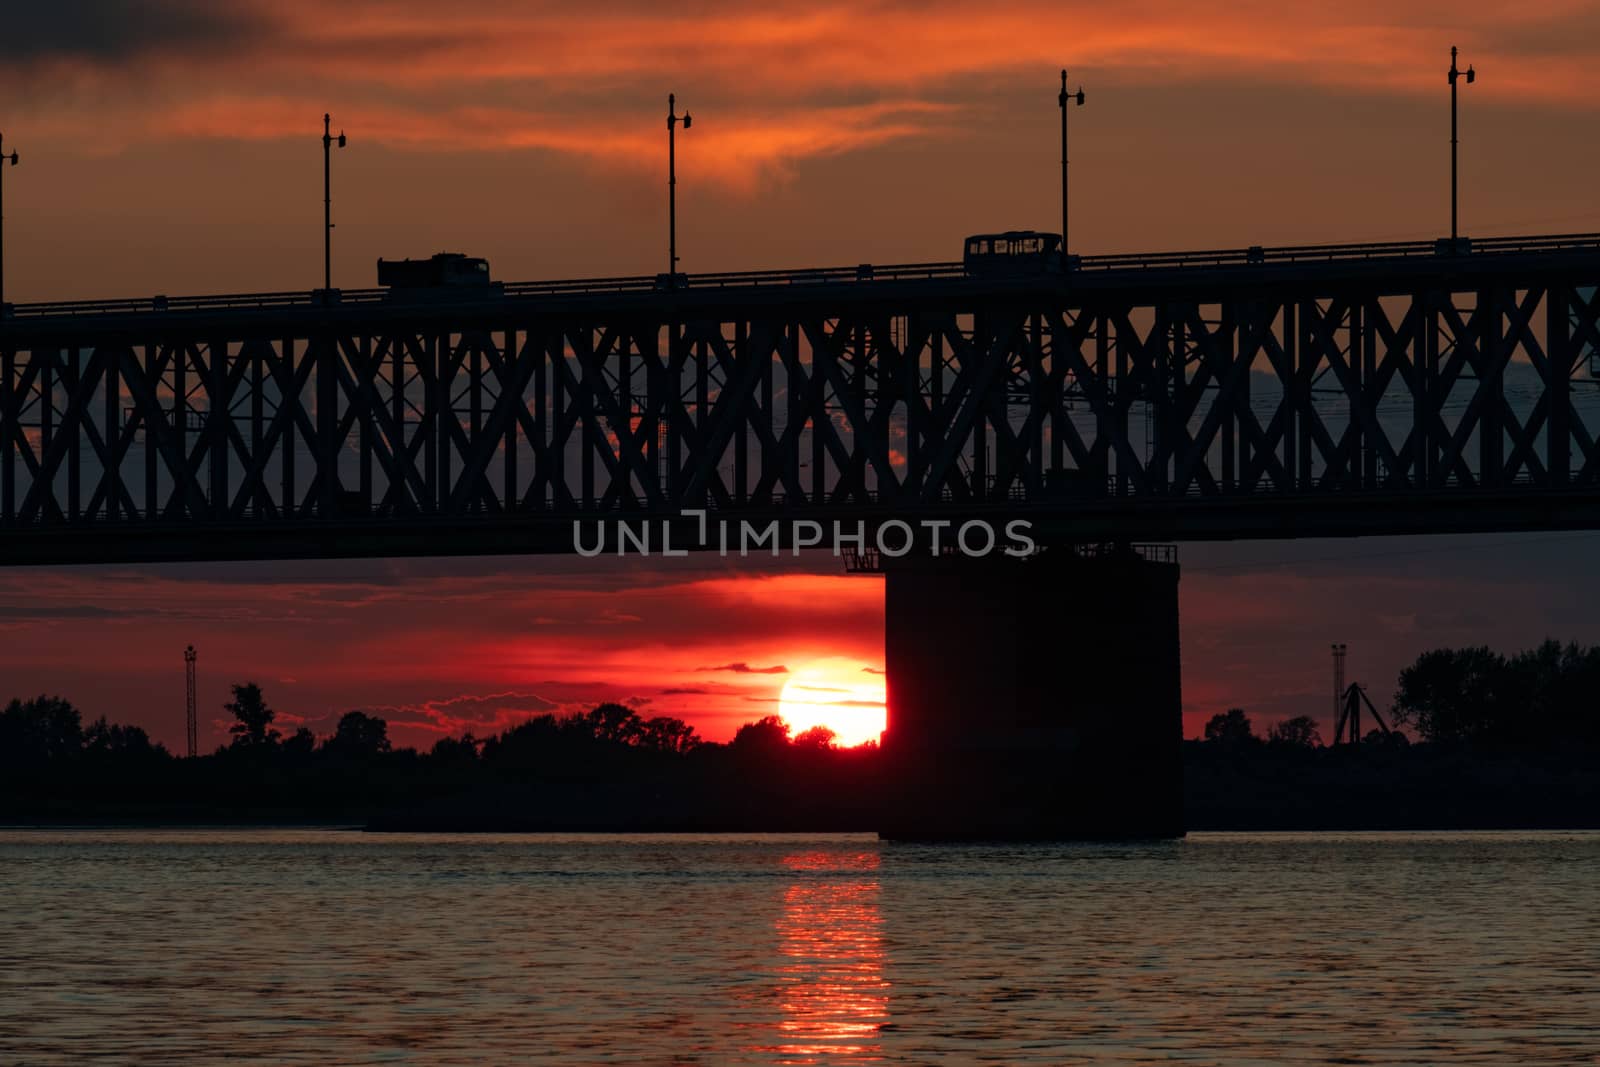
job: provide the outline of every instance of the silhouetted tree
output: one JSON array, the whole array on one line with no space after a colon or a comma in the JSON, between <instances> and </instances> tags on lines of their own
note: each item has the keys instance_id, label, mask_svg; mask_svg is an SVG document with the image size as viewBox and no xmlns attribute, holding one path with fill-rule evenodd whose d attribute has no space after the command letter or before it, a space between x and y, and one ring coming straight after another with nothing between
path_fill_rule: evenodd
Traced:
<instances>
[{"instance_id":1,"label":"silhouetted tree","mask_svg":"<svg viewBox=\"0 0 1600 1067\"><path fill-rule=\"evenodd\" d=\"M1396 748L1408 746L1410 742L1406 735L1396 730L1386 732L1374 726L1362 739L1362 745Z\"/></svg>"},{"instance_id":2,"label":"silhouetted tree","mask_svg":"<svg viewBox=\"0 0 1600 1067\"><path fill-rule=\"evenodd\" d=\"M1594 746L1600 743L1600 663L1600 649L1546 640L1537 648L1517 654L1507 662L1508 680L1504 689L1507 702L1516 702L1497 725L1498 739L1516 742L1545 741L1560 745Z\"/></svg>"},{"instance_id":3,"label":"silhouetted tree","mask_svg":"<svg viewBox=\"0 0 1600 1067\"><path fill-rule=\"evenodd\" d=\"M1413 727L1423 739L1435 742L1487 741L1509 732L1507 720L1515 717L1519 710L1510 691L1511 673L1505 658L1481 646L1463 649L1438 649L1426 652L1401 673L1391 712L1395 723Z\"/></svg>"},{"instance_id":4,"label":"silhouetted tree","mask_svg":"<svg viewBox=\"0 0 1600 1067\"><path fill-rule=\"evenodd\" d=\"M1232 708L1223 713L1215 714L1209 719L1204 728L1204 737L1207 742L1229 747L1239 747L1257 741L1249 717L1242 708Z\"/></svg>"},{"instance_id":5,"label":"silhouetted tree","mask_svg":"<svg viewBox=\"0 0 1600 1067\"><path fill-rule=\"evenodd\" d=\"M232 685L233 701L223 705L236 719L229 732L233 737L233 746L238 747L262 746L276 744L281 736L277 730L270 728L276 713L266 704L260 687L254 683Z\"/></svg>"},{"instance_id":6,"label":"silhouetted tree","mask_svg":"<svg viewBox=\"0 0 1600 1067\"><path fill-rule=\"evenodd\" d=\"M641 746L658 751L678 754L687 753L701 742L694 729L679 719L668 717L654 717L643 722L638 741Z\"/></svg>"},{"instance_id":7,"label":"silhouetted tree","mask_svg":"<svg viewBox=\"0 0 1600 1067\"><path fill-rule=\"evenodd\" d=\"M282 746L285 756L302 761L312 755L316 747L316 736L308 727L300 726L289 738L285 739Z\"/></svg>"},{"instance_id":8,"label":"silhouetted tree","mask_svg":"<svg viewBox=\"0 0 1600 1067\"><path fill-rule=\"evenodd\" d=\"M370 758L391 751L391 743L387 735L387 720L358 711L351 711L342 716L338 723L334 735L323 744L326 750L345 756L359 758Z\"/></svg>"},{"instance_id":9,"label":"silhouetted tree","mask_svg":"<svg viewBox=\"0 0 1600 1067\"><path fill-rule=\"evenodd\" d=\"M61 698L42 695L26 701L12 699L0 714L0 760L19 767L67 759L77 755L82 748L83 736L80 713L73 705Z\"/></svg>"},{"instance_id":10,"label":"silhouetted tree","mask_svg":"<svg viewBox=\"0 0 1600 1067\"><path fill-rule=\"evenodd\" d=\"M1299 748L1311 748L1318 747L1322 744L1317 723L1312 717L1303 715L1281 721L1273 725L1269 731L1269 741L1275 745Z\"/></svg>"},{"instance_id":11,"label":"silhouetted tree","mask_svg":"<svg viewBox=\"0 0 1600 1067\"><path fill-rule=\"evenodd\" d=\"M434 760L447 764L463 764L476 762L478 757L478 742L470 732L459 738L443 737L436 741L431 750L430 755Z\"/></svg>"},{"instance_id":12,"label":"silhouetted tree","mask_svg":"<svg viewBox=\"0 0 1600 1067\"><path fill-rule=\"evenodd\" d=\"M1413 727L1425 741L1506 747L1540 744L1553 747L1600 746L1600 649L1549 641L1507 659L1485 647L1430 650L1401 672L1392 710L1395 721Z\"/></svg>"},{"instance_id":13,"label":"silhouetted tree","mask_svg":"<svg viewBox=\"0 0 1600 1067\"><path fill-rule=\"evenodd\" d=\"M542 759L547 759L566 748L573 738L572 729L566 724L575 720L561 720L552 714L546 713L533 716L519 725L483 741L481 756L485 764L503 770L525 771L536 768ZM583 729L584 737L588 738L588 724L578 719Z\"/></svg>"},{"instance_id":14,"label":"silhouetted tree","mask_svg":"<svg viewBox=\"0 0 1600 1067\"><path fill-rule=\"evenodd\" d=\"M586 714L584 720L594 740L623 744L637 744L645 725L639 715L626 706L615 703L602 703Z\"/></svg>"},{"instance_id":15,"label":"silhouetted tree","mask_svg":"<svg viewBox=\"0 0 1600 1067\"><path fill-rule=\"evenodd\" d=\"M142 756L165 755L165 748L152 744L147 732L138 726L109 723L103 715L83 731L83 750L88 753L137 757Z\"/></svg>"},{"instance_id":16,"label":"silhouetted tree","mask_svg":"<svg viewBox=\"0 0 1600 1067\"><path fill-rule=\"evenodd\" d=\"M796 747L808 750L830 750L836 747L835 743L837 735L834 731L823 725L819 725L810 728L794 737L791 743Z\"/></svg>"},{"instance_id":17,"label":"silhouetted tree","mask_svg":"<svg viewBox=\"0 0 1600 1067\"><path fill-rule=\"evenodd\" d=\"M789 746L789 726L779 716L767 716L755 722L744 724L738 728L731 743L732 749L737 753L754 756L781 756Z\"/></svg>"}]
</instances>

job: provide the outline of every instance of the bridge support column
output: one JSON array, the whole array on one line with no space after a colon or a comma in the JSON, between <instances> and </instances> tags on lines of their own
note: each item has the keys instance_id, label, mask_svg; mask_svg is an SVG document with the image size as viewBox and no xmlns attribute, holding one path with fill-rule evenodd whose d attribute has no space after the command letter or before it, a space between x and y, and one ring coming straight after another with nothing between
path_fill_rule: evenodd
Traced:
<instances>
[{"instance_id":1,"label":"bridge support column","mask_svg":"<svg viewBox=\"0 0 1600 1067\"><path fill-rule=\"evenodd\" d=\"M888 785L880 833L891 838L1052 838L1177 836L1183 833L1178 594L1178 567L1170 549L1155 553L1122 548L1086 556L1064 549L1025 560L952 558L902 562L886 568L888 727L883 743Z\"/></svg>"}]
</instances>

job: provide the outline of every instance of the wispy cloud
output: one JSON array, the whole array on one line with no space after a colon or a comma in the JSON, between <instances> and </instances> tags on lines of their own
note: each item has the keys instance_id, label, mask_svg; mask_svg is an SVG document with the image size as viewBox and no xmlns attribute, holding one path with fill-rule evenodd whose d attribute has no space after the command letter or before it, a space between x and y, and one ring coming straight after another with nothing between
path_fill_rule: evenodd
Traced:
<instances>
[{"instance_id":1,"label":"wispy cloud","mask_svg":"<svg viewBox=\"0 0 1600 1067\"><path fill-rule=\"evenodd\" d=\"M1393 4L1364 0L1291 4L1251 0L1202 7L1176 0L1092 1L1069 6L1038 0L989 5L775 1L755 8L728 0L707 0L686 14L639 2L569 7L491 3L443 8L425 0L351 0L334 8L307 0L246 0L225 6L191 0L83 0L73 5L21 5L8 18L7 65L0 75L17 112L73 130L101 148L159 137L257 140L301 135L328 108L366 141L421 151L539 149L615 167L658 166L664 94L673 88L696 117L691 149L708 178L747 188L797 162L924 136L960 138L1002 94L1034 86L1047 97L1054 69L1065 61L1100 85L1280 84L1409 96L1439 91L1443 49L1453 39L1493 78L1497 95L1587 110L1595 107L1588 83L1600 53L1600 11L1576 0L1533 0L1520 6L1511 33L1502 6L1485 2Z\"/></svg>"},{"instance_id":2,"label":"wispy cloud","mask_svg":"<svg viewBox=\"0 0 1600 1067\"><path fill-rule=\"evenodd\" d=\"M425 731L443 736L452 736L467 732L482 736L510 728L537 714L550 713L563 714L582 709L535 693L510 691L488 694L464 694L407 704L370 705L359 709L384 718L394 727Z\"/></svg>"}]
</instances>

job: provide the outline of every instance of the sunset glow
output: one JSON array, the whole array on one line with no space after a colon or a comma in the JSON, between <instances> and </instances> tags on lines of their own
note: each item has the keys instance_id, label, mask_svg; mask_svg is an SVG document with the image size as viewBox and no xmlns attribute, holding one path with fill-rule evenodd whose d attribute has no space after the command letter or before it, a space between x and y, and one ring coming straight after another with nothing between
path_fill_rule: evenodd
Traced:
<instances>
[{"instance_id":1,"label":"sunset glow","mask_svg":"<svg viewBox=\"0 0 1600 1067\"><path fill-rule=\"evenodd\" d=\"M332 165L332 275L336 287L372 286L375 260L455 249L485 257L504 281L656 273L667 253L666 94L696 118L677 140L677 238L688 272L949 260L969 232L1060 225L1058 72L1065 65L1090 98L1073 116L1073 244L1080 253L1437 237L1448 221L1447 64L1452 43L1480 75L1460 118L1463 226L1475 236L1600 227L1591 182L1600 149L1573 132L1599 104L1587 84L1600 48L1600 8L1551 0L1521 5L1511 34L1501 5L1247 2L1202 10L1171 0L1135 4L871 5L783 0L757 8L714 0L680 13L648 5L476 5L447 11L419 0L351 0L335 16L308 0L100 5L91 35L71 5L16 5L7 27L5 142L23 161L5 174L5 299L14 302L216 292L305 291L323 278L322 114L351 137ZM89 715L136 722L167 746L183 740L183 648L197 646L201 748L227 742L229 685L259 681L284 725L326 734L352 708L385 717L396 744L430 748L440 737L497 734L539 714L576 715L608 700L690 723L704 739L725 743L742 724L779 711L796 731L826 724L848 745L881 732L883 634L883 583L844 575L837 558L725 561L707 555L670 567L554 558L13 569L0 577L1 697L64 691ZM1259 565L1260 548L1183 548L1185 733L1194 737L1216 709L1242 703L1265 720L1327 714L1326 643L1363 633L1363 678L1392 678L1426 640L1516 646L1530 633L1588 634L1591 623L1569 592L1593 554L1564 543L1532 565L1490 551L1450 549L1430 571L1398 566L1370 548L1299 546L1283 555L1322 561L1317 569ZM837 677L805 673L830 656L850 660ZM31 418L15 430L38 453L44 432ZM1487 582L1502 607L1484 612ZM1559 160L1530 174L1524 159Z\"/></svg>"},{"instance_id":2,"label":"sunset glow","mask_svg":"<svg viewBox=\"0 0 1600 1067\"><path fill-rule=\"evenodd\" d=\"M796 882L783 893L783 912L776 925L783 959L780 969L782 1018L779 1024L785 1063L822 1063L826 1057L854 1057L858 1063L880 1059L879 1032L889 1019L889 983L883 975L884 955L880 908L879 855L874 851L817 851L783 857L784 868L796 874Z\"/></svg>"},{"instance_id":3,"label":"sunset glow","mask_svg":"<svg viewBox=\"0 0 1600 1067\"><path fill-rule=\"evenodd\" d=\"M832 731L839 746L849 747L879 740L886 726L885 687L882 673L857 661L844 658L830 658L811 662L795 672L784 686L779 699L779 713L795 737L820 725Z\"/></svg>"},{"instance_id":4,"label":"sunset glow","mask_svg":"<svg viewBox=\"0 0 1600 1067\"><path fill-rule=\"evenodd\" d=\"M1190 1062L1600 1063L1590 940L1600 843L1600 165L1600 0L995 0L477 0L0 0L0 872L8 910L1 1062L780 1064L785 1067Z\"/></svg>"}]
</instances>

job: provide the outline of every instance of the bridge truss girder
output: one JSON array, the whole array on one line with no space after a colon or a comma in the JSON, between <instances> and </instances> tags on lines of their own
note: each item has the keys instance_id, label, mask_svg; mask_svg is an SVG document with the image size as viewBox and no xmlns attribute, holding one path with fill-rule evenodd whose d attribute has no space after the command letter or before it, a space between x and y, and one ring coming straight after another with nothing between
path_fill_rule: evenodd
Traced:
<instances>
[{"instance_id":1,"label":"bridge truss girder","mask_svg":"<svg viewBox=\"0 0 1600 1067\"><path fill-rule=\"evenodd\" d=\"M748 519L790 515L845 521L1000 514L1033 519L1056 537L1230 537L1585 526L1600 520L1596 439L1600 409L1588 357L1600 347L1600 265L1581 260L1553 269L1389 279L1378 275L1261 285L863 285L745 299L699 294L592 302L511 301L451 309L392 305L296 314L174 314L4 325L0 339L0 559L18 561L570 550L574 518L671 518L693 508Z\"/></svg>"}]
</instances>

